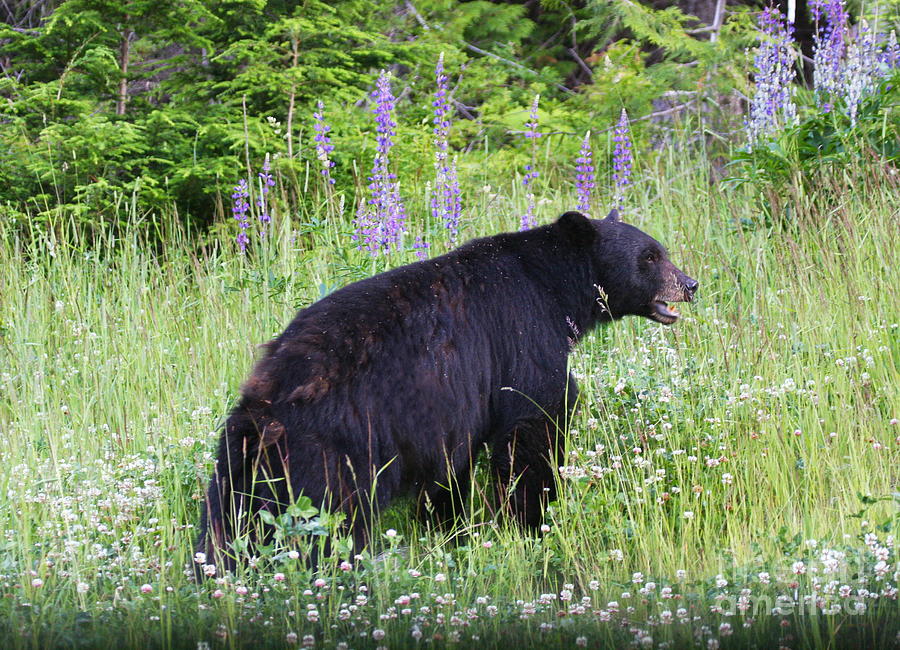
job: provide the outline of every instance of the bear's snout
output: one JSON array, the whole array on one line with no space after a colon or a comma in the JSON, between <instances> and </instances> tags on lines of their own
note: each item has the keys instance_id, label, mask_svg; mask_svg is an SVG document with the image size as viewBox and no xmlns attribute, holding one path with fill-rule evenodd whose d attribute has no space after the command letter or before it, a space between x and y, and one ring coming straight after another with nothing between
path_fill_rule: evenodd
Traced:
<instances>
[{"instance_id":1,"label":"bear's snout","mask_svg":"<svg viewBox=\"0 0 900 650\"><path fill-rule=\"evenodd\" d=\"M683 288L685 301L688 302L692 301L696 292L699 287L699 282L683 273L679 272L680 277L679 278L680 283Z\"/></svg>"}]
</instances>

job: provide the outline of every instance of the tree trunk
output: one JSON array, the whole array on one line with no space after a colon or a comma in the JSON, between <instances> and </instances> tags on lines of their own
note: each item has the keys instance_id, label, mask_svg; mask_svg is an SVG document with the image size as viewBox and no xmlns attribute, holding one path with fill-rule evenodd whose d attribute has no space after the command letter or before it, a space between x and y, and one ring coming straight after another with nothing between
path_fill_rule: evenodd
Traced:
<instances>
[{"instance_id":1,"label":"tree trunk","mask_svg":"<svg viewBox=\"0 0 900 650\"><path fill-rule=\"evenodd\" d=\"M295 104L296 92L296 83L292 82L289 97L286 127L288 160L293 160L293 146L292 127ZM292 69L297 67L299 59L299 39L296 35L292 33L291 38L292 55L291 62Z\"/></svg>"},{"instance_id":2,"label":"tree trunk","mask_svg":"<svg viewBox=\"0 0 900 650\"><path fill-rule=\"evenodd\" d=\"M126 109L128 90L128 77L127 79L130 46L129 42L133 32L127 29L123 29L119 56L120 76L118 96L116 107L116 115L124 115Z\"/></svg>"}]
</instances>

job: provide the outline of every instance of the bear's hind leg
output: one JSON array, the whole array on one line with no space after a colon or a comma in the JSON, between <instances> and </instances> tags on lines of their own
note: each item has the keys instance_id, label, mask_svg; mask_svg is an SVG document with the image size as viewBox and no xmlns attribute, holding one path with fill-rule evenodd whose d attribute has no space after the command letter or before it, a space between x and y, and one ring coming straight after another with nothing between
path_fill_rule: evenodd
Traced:
<instances>
[{"instance_id":1,"label":"bear's hind leg","mask_svg":"<svg viewBox=\"0 0 900 650\"><path fill-rule=\"evenodd\" d=\"M428 518L440 526L451 524L462 516L465 511L465 506L469 495L471 470L468 466L463 469L449 472L443 480L434 480L428 485L423 487L420 493L417 508L417 514L424 519Z\"/></svg>"}]
</instances>

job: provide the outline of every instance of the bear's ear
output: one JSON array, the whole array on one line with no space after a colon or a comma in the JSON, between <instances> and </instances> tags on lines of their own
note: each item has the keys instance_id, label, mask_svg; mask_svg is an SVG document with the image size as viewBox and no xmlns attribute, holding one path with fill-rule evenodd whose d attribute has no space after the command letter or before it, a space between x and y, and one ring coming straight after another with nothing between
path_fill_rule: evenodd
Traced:
<instances>
[{"instance_id":1,"label":"bear's ear","mask_svg":"<svg viewBox=\"0 0 900 650\"><path fill-rule=\"evenodd\" d=\"M621 218L619 212L615 207L609 213L606 218L606 220L617 222L621 221Z\"/></svg>"},{"instance_id":2,"label":"bear's ear","mask_svg":"<svg viewBox=\"0 0 900 650\"><path fill-rule=\"evenodd\" d=\"M557 221L558 226L563 235L572 243L578 245L588 245L592 244L597 234L595 229L591 222L584 214L574 211L570 211L563 214Z\"/></svg>"}]
</instances>

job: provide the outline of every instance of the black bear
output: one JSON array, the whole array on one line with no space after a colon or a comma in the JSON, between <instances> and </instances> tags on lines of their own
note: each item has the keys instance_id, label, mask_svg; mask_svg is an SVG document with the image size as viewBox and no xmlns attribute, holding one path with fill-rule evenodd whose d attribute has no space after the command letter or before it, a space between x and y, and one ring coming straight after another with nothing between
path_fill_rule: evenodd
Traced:
<instances>
[{"instance_id":1,"label":"black bear","mask_svg":"<svg viewBox=\"0 0 900 650\"><path fill-rule=\"evenodd\" d=\"M201 524L198 549L208 554L221 549L229 566L230 541L261 529L257 514L262 508L276 515L301 493L328 510L345 512L357 548L365 545L372 516L402 494L413 494L441 517L452 514L468 481L475 454L487 444L498 484L507 491L509 510L526 526L539 526L546 502L555 496L554 471L563 446L564 425L578 390L566 367L571 343L599 323L635 314L669 325L679 317L666 303L691 300L699 284L670 263L665 250L656 240L620 220L615 211L601 221L570 211L548 226L475 240L443 256L400 267L344 287L299 312L283 333L267 344L224 427Z\"/></svg>"}]
</instances>

